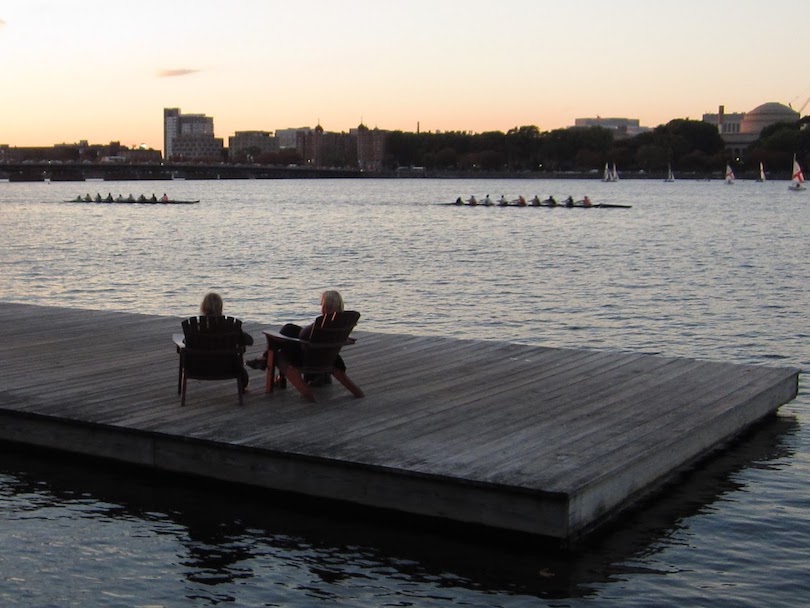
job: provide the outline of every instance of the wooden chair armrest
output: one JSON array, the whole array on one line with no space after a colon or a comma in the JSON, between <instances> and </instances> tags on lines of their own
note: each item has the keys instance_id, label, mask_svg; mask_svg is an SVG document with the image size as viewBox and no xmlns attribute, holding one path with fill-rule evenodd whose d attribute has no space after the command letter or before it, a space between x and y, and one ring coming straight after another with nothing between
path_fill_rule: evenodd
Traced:
<instances>
[{"instance_id":1,"label":"wooden chair armrest","mask_svg":"<svg viewBox=\"0 0 810 608\"><path fill-rule=\"evenodd\" d=\"M172 338L174 343L178 348L179 349L185 348L185 345L184 334L173 334Z\"/></svg>"},{"instance_id":2,"label":"wooden chair armrest","mask_svg":"<svg viewBox=\"0 0 810 608\"><path fill-rule=\"evenodd\" d=\"M308 342L300 339L284 335L277 331L271 330L263 330L262 333L266 336L269 341L285 342L294 343L305 343Z\"/></svg>"},{"instance_id":3,"label":"wooden chair armrest","mask_svg":"<svg viewBox=\"0 0 810 608\"><path fill-rule=\"evenodd\" d=\"M262 332L267 338L268 345L273 342L284 342L291 343L306 344L313 348L324 347L331 347L335 344L322 344L318 342L313 343L308 340L304 340L287 336L272 329L263 329ZM357 343L357 338L348 337L342 344L342 346L350 346Z\"/></svg>"},{"instance_id":4,"label":"wooden chair armrest","mask_svg":"<svg viewBox=\"0 0 810 608\"><path fill-rule=\"evenodd\" d=\"M278 342L297 343L309 345L317 347L320 346L320 343L312 343L308 340L304 340L284 335L274 330L263 330L262 332L267 338L269 342ZM352 337L348 337L342 344L343 346L356 344L356 339ZM327 344L324 346L332 346L331 344Z\"/></svg>"}]
</instances>

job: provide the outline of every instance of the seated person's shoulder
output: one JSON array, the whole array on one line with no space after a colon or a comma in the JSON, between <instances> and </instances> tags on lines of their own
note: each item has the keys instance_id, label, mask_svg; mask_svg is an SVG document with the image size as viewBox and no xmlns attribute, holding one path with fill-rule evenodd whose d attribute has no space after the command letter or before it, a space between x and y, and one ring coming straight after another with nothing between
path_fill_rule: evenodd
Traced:
<instances>
[{"instance_id":1,"label":"seated person's shoulder","mask_svg":"<svg viewBox=\"0 0 810 608\"><path fill-rule=\"evenodd\" d=\"M308 340L311 338L315 323L312 323L302 328L299 334L299 339L304 340ZM317 324L317 319L316 322Z\"/></svg>"}]
</instances>

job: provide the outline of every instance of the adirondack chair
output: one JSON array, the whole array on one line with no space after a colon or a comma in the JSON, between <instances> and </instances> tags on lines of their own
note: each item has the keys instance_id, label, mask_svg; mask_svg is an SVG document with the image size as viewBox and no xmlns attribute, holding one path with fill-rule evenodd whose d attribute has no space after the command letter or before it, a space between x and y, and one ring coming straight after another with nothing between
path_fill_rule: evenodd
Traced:
<instances>
[{"instance_id":1,"label":"adirondack chair","mask_svg":"<svg viewBox=\"0 0 810 608\"><path fill-rule=\"evenodd\" d=\"M239 402L242 406L245 389L243 382L243 357L245 350L242 337L241 321L232 317L211 317L202 316L190 318L182 322L183 334L175 334L174 339L179 357L178 393L181 397L181 406L185 406L187 379L206 380L221 380L236 379Z\"/></svg>"},{"instance_id":2,"label":"adirondack chair","mask_svg":"<svg viewBox=\"0 0 810 608\"><path fill-rule=\"evenodd\" d=\"M363 391L349 379L344 370L334 365L343 346L354 344L356 340L349 337L361 314L352 310L320 316L316 319L312 333L308 340L289 337L275 331L267 330L263 331L268 339L266 392L272 392L276 380L275 369L280 371L280 386L285 387L287 379L296 387L303 397L312 402L317 401L310 385L305 381L305 377L328 374L335 378L357 398L365 397Z\"/></svg>"}]
</instances>

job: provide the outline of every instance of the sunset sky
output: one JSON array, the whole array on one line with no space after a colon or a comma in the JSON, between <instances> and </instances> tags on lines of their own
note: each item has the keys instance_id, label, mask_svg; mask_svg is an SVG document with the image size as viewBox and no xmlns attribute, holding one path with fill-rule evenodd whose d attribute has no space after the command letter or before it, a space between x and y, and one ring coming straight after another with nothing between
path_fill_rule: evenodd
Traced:
<instances>
[{"instance_id":1,"label":"sunset sky","mask_svg":"<svg viewBox=\"0 0 810 608\"><path fill-rule=\"evenodd\" d=\"M413 0L404 3L385 0L280 0L141 0L135 3L92 0L13 0L0 3L0 54L3 66L0 99L0 145L41 146L74 142L143 144L162 150L162 115L164 106L214 117L215 135L226 139L237 130L264 130L321 125L328 131L346 131L360 123L383 129L489 131L536 124L543 131L571 125L576 117L631 117L650 127L677 118L698 118L724 104L727 112L746 111L773 100L800 108L810 96L810 77L804 69L810 48L801 23L804 9L802 2L737 0L615 0L611 2L584 0Z\"/></svg>"}]
</instances>

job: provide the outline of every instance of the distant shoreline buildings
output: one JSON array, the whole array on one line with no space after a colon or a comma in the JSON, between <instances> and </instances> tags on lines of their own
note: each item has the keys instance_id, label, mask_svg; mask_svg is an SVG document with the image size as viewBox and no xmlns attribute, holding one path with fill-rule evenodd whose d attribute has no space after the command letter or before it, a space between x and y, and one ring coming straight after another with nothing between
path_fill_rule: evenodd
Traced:
<instances>
[{"instance_id":1,"label":"distant shoreline buildings","mask_svg":"<svg viewBox=\"0 0 810 608\"><path fill-rule=\"evenodd\" d=\"M632 137L645 132L651 131L651 127L641 127L639 119L619 118L603 118L598 116L595 118L579 118L575 119L574 127L601 127L612 131L617 139Z\"/></svg>"},{"instance_id":2,"label":"distant shoreline buildings","mask_svg":"<svg viewBox=\"0 0 810 608\"><path fill-rule=\"evenodd\" d=\"M169 162L208 161L224 161L254 163L270 160L282 160L281 151L294 149L303 165L317 167L357 168L367 171L380 170L383 165L385 149L385 132L378 129L369 129L362 124L346 133L325 132L319 123L315 128L306 127L278 130L274 133L269 131L239 131L229 138L227 150L223 144L223 140L214 136L213 118L200 114L183 114L179 108L164 108L164 159Z\"/></svg>"},{"instance_id":3,"label":"distant shoreline buildings","mask_svg":"<svg viewBox=\"0 0 810 608\"><path fill-rule=\"evenodd\" d=\"M200 113L185 114L178 108L163 108L163 154L160 150L126 147L115 141L107 145L89 144L86 140L75 144L57 144L51 147L12 147L0 144L0 162L26 162L30 159L47 160L52 162L133 163L175 163L192 162L284 165L293 164L310 167L353 169L372 172L381 170L385 166L387 141L392 131L369 128L362 124L346 132L327 132L321 126L278 129L274 132L260 130L238 131L228 138L226 148L223 139L215 136L214 118ZM804 107L797 111L778 102L767 102L748 112L727 113L721 104L717 113L705 113L701 121L714 125L725 143L726 149L735 158L740 158L766 127L781 122L797 122ZM571 128L601 127L610 131L616 141L653 131L650 127L641 126L637 118L598 117L592 118L576 118Z\"/></svg>"},{"instance_id":4,"label":"distant shoreline buildings","mask_svg":"<svg viewBox=\"0 0 810 608\"><path fill-rule=\"evenodd\" d=\"M718 131L725 143L727 149L735 158L739 158L752 143L757 140L764 129L780 122L789 123L800 120L800 112L778 102L770 102L760 105L748 112L738 113L726 113L724 105L720 105L717 113L710 113L704 114L702 120L717 127Z\"/></svg>"}]
</instances>

